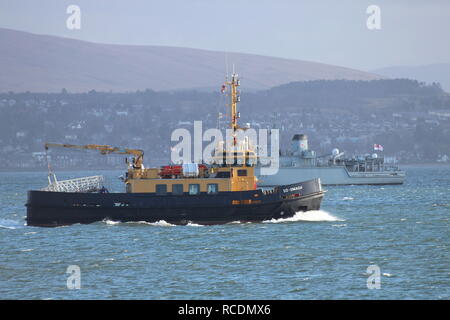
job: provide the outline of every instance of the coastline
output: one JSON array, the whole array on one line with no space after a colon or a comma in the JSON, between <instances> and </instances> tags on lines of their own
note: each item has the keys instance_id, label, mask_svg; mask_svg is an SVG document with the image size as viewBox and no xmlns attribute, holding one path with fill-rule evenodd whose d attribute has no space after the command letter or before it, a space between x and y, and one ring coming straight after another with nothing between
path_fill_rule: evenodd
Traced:
<instances>
[{"instance_id":1,"label":"coastline","mask_svg":"<svg viewBox=\"0 0 450 320\"><path fill-rule=\"evenodd\" d=\"M119 168L121 167L113 167L109 169L105 169L104 167L92 168L93 167L88 168L77 167L73 168L64 168L53 170L55 173L60 172L69 172L84 171L88 172L105 171L126 171L125 167ZM405 168L415 168L438 167L450 167L450 162L448 163L428 163L406 164L398 164L400 169ZM48 172L47 168L43 167L37 167L35 168L0 168L0 173L15 172L43 172L47 173ZM158 164L153 166L159 166Z\"/></svg>"}]
</instances>

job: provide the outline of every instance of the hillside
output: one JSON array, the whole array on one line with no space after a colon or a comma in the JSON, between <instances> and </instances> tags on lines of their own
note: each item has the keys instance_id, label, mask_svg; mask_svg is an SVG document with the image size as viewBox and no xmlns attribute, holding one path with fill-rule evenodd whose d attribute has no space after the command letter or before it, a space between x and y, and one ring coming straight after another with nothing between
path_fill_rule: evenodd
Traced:
<instances>
[{"instance_id":1,"label":"hillside","mask_svg":"<svg viewBox=\"0 0 450 320\"><path fill-rule=\"evenodd\" d=\"M70 92L86 92L90 90L121 92L147 89L161 90L218 88L223 81L225 70L225 53L205 50L162 46L140 46L100 44L53 36L40 35L0 28L0 92L22 92L26 91L39 92L60 92L63 87ZM325 79L371 80L382 77L366 72L319 63L239 53L228 53L228 61L235 64L246 83L246 88L254 90L265 89L294 81Z\"/></svg>"},{"instance_id":2,"label":"hillside","mask_svg":"<svg viewBox=\"0 0 450 320\"><path fill-rule=\"evenodd\" d=\"M434 64L419 66L397 66L389 67L373 70L370 72L391 78L400 78L415 79L421 81L432 83L433 82L437 82L441 84L444 90L450 93L450 63L444 63L440 64Z\"/></svg>"},{"instance_id":3,"label":"hillside","mask_svg":"<svg viewBox=\"0 0 450 320\"><path fill-rule=\"evenodd\" d=\"M443 91L439 84L426 84L416 80L400 79L380 79L382 80L364 81L329 80L294 82L271 88L250 96L248 104L254 108L267 107L267 112L278 109L284 112L295 112L301 110L312 111L325 110L331 114L345 112L373 113L380 112L390 113L401 111L415 111L419 112L448 107L450 100L450 96Z\"/></svg>"},{"instance_id":4,"label":"hillside","mask_svg":"<svg viewBox=\"0 0 450 320\"><path fill-rule=\"evenodd\" d=\"M242 82L243 92L239 110L242 115L240 123L250 123L253 128L280 128L282 150L288 149L293 134L304 133L309 136L310 146L320 154L326 154L336 147L350 154L371 153L374 142L381 144L385 147L384 155L397 157L402 163L436 162L445 156L450 157L450 95L443 92L438 85L428 85L410 80L380 80L368 81L319 80L315 81L291 83L270 89L251 93L246 91L246 83ZM203 130L216 127L219 123L221 128L228 127L226 96L219 92L181 91L158 91L146 90L126 93L108 93L92 91L80 94L68 93L0 93L0 170L8 168L45 168L44 158L38 152L42 151L44 142L83 144L105 144L144 149L150 164L169 162L170 149L175 143L171 141L171 134L177 127L192 130L194 121L203 120ZM62 157L55 164L58 168L87 167L82 155L93 157L87 166L105 166L97 154L79 152L68 157ZM108 162L108 166L123 166L123 160L119 158L117 162ZM219 112L225 115L218 120Z\"/></svg>"}]
</instances>

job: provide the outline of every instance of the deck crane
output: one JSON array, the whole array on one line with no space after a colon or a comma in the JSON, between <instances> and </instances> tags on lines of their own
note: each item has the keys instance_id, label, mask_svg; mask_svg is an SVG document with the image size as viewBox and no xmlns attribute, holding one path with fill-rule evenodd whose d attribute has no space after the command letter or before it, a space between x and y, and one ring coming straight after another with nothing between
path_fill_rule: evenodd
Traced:
<instances>
[{"instance_id":1,"label":"deck crane","mask_svg":"<svg viewBox=\"0 0 450 320\"><path fill-rule=\"evenodd\" d=\"M143 168L143 161L144 151L139 149L130 149L126 148L114 147L107 145L99 145L93 144L83 145L61 144L50 143L46 143L45 148L46 152L50 148L58 147L59 148L66 148L88 150L95 150L100 151L100 153L104 155L113 153L117 154L121 154L134 155L132 162L133 168L138 169Z\"/></svg>"}]
</instances>

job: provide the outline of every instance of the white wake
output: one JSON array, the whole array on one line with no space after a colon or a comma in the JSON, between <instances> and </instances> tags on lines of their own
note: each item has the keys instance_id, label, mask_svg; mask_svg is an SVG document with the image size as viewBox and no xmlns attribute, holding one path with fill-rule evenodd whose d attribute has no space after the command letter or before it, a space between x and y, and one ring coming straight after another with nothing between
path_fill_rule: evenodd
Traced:
<instances>
[{"instance_id":1,"label":"white wake","mask_svg":"<svg viewBox=\"0 0 450 320\"><path fill-rule=\"evenodd\" d=\"M105 220L102 220L102 222L108 225L116 225L122 223L119 221L115 221L107 219L103 219Z\"/></svg>"},{"instance_id":2,"label":"white wake","mask_svg":"<svg viewBox=\"0 0 450 320\"><path fill-rule=\"evenodd\" d=\"M9 229L16 229L20 228L25 227L25 224L21 224L20 222L14 220L6 219L0 219L0 228Z\"/></svg>"},{"instance_id":3,"label":"white wake","mask_svg":"<svg viewBox=\"0 0 450 320\"><path fill-rule=\"evenodd\" d=\"M328 212L323 210L312 210L307 212L299 211L301 212L296 212L294 216L287 218L272 219L268 220L262 221L262 223L277 223L292 222L301 221L318 222L331 221L329 222L338 221L346 221L343 219L341 219L332 215ZM176 226L175 224L171 224L164 220L160 220L156 222L137 221L125 222L131 224L139 224L155 226L164 227L169 227ZM108 225L115 225L120 224L123 222L105 219L102 222ZM190 221L186 226L197 227L203 227L204 225L197 224ZM242 221L234 221L227 224L242 224Z\"/></svg>"},{"instance_id":4,"label":"white wake","mask_svg":"<svg viewBox=\"0 0 450 320\"><path fill-rule=\"evenodd\" d=\"M176 226L173 224L169 223L164 220L160 220L156 222L138 221L129 221L125 222L117 221L107 219L103 219L102 222L108 225L128 224L139 224L143 225L160 226L168 227L169 226Z\"/></svg>"},{"instance_id":5,"label":"white wake","mask_svg":"<svg viewBox=\"0 0 450 320\"><path fill-rule=\"evenodd\" d=\"M306 221L314 222L331 221L346 221L332 215L328 212L323 210L312 210L307 212L299 211L301 212L296 212L294 216L287 218L283 218L267 220L263 221L263 223L281 223L285 222Z\"/></svg>"}]
</instances>

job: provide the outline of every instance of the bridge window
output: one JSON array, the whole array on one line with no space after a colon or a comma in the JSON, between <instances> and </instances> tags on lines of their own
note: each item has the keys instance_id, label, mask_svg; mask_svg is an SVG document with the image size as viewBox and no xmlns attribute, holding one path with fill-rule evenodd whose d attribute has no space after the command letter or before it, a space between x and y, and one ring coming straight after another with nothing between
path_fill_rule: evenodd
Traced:
<instances>
[{"instance_id":1,"label":"bridge window","mask_svg":"<svg viewBox=\"0 0 450 320\"><path fill-rule=\"evenodd\" d=\"M172 194L177 195L182 195L183 193L183 185L181 184L173 184L172 187Z\"/></svg>"},{"instance_id":2,"label":"bridge window","mask_svg":"<svg viewBox=\"0 0 450 320\"><path fill-rule=\"evenodd\" d=\"M238 170L238 176L247 176L247 170Z\"/></svg>"},{"instance_id":3,"label":"bridge window","mask_svg":"<svg viewBox=\"0 0 450 320\"><path fill-rule=\"evenodd\" d=\"M200 193L200 185L198 184L189 184L189 194L191 195L195 195Z\"/></svg>"},{"instance_id":4,"label":"bridge window","mask_svg":"<svg viewBox=\"0 0 450 320\"><path fill-rule=\"evenodd\" d=\"M220 172L218 172L216 176L216 178L230 178L230 172L224 171Z\"/></svg>"},{"instance_id":5,"label":"bridge window","mask_svg":"<svg viewBox=\"0 0 450 320\"><path fill-rule=\"evenodd\" d=\"M157 184L156 187L156 194L159 195L166 195L167 193L167 185L163 184Z\"/></svg>"},{"instance_id":6,"label":"bridge window","mask_svg":"<svg viewBox=\"0 0 450 320\"><path fill-rule=\"evenodd\" d=\"M218 193L218 184L208 184L207 187L207 193L210 194L214 194Z\"/></svg>"}]
</instances>

